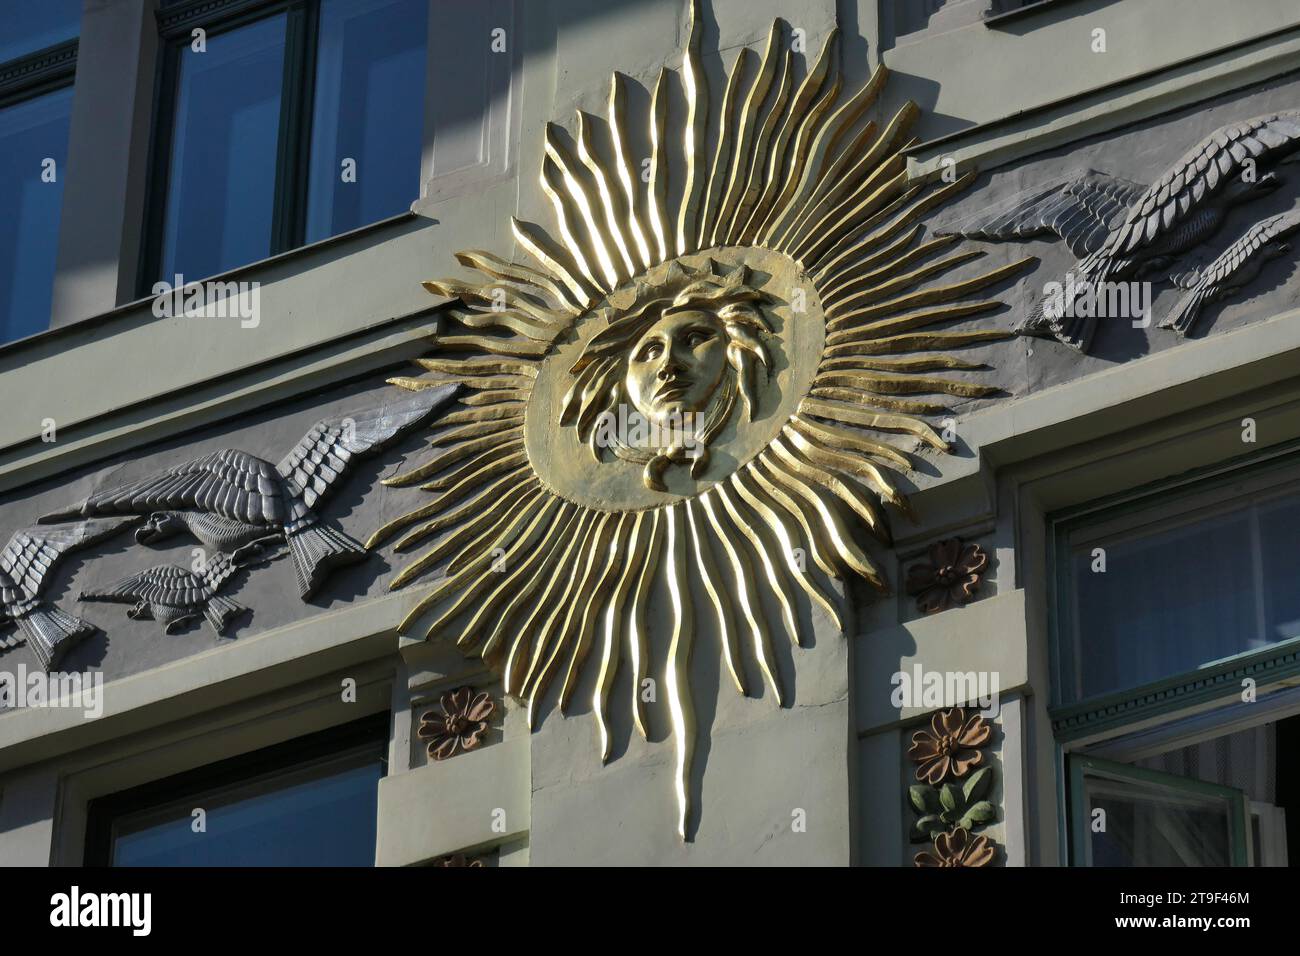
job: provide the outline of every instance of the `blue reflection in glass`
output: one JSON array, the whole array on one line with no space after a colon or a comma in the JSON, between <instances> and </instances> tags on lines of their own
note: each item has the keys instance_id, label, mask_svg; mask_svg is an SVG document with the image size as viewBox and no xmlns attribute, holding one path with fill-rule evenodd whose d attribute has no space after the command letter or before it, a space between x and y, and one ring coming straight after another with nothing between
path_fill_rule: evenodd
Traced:
<instances>
[{"instance_id":1,"label":"blue reflection in glass","mask_svg":"<svg viewBox=\"0 0 1300 956\"><path fill-rule=\"evenodd\" d=\"M230 32L208 37L206 52L198 53L189 46L182 47L168 178L161 275L169 282L179 273L189 282L267 257L271 250L277 149L285 40L286 17L282 14Z\"/></svg>"},{"instance_id":2,"label":"blue reflection in glass","mask_svg":"<svg viewBox=\"0 0 1300 956\"><path fill-rule=\"evenodd\" d=\"M424 0L326 0L321 4L317 72L313 113L306 241L316 241L401 213L419 196L423 126L428 2ZM344 160L355 160L355 181L344 181Z\"/></svg>"},{"instance_id":3,"label":"blue reflection in glass","mask_svg":"<svg viewBox=\"0 0 1300 956\"><path fill-rule=\"evenodd\" d=\"M373 866L376 841L377 789L383 766L378 758L357 767L355 758L342 768L337 761L330 767L294 772L278 779L217 794L201 794L157 814L133 827L121 820L113 843L112 866ZM193 832L193 808L202 808L206 813L205 832Z\"/></svg>"},{"instance_id":4,"label":"blue reflection in glass","mask_svg":"<svg viewBox=\"0 0 1300 956\"><path fill-rule=\"evenodd\" d=\"M45 330L50 324L52 290L57 254L73 89L69 87L0 110L0 221L6 225L0 232L0 341L10 341Z\"/></svg>"},{"instance_id":5,"label":"blue reflection in glass","mask_svg":"<svg viewBox=\"0 0 1300 956\"><path fill-rule=\"evenodd\" d=\"M48 48L78 36L82 9L82 0L41 0L34 2L27 0L9 0L3 4L3 28L0 32L0 63Z\"/></svg>"}]
</instances>

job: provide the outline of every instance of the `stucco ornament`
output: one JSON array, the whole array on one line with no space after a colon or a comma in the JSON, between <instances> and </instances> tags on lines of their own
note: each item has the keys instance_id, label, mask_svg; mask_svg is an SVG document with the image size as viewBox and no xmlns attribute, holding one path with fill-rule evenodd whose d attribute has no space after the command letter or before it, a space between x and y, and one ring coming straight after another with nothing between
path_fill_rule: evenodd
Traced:
<instances>
[{"instance_id":1,"label":"stucco ornament","mask_svg":"<svg viewBox=\"0 0 1300 956\"><path fill-rule=\"evenodd\" d=\"M431 544L390 582L398 588L438 569L441 575L401 624L401 631L448 637L501 673L506 691L526 703L530 726L554 681L561 713L570 711L581 686L595 718L602 759L611 755L610 701L620 667L631 669L627 706L636 729L649 739L647 681L654 680L672 730L678 834L689 837L691 764L697 739L689 662L698 649L719 654L739 693L750 694L746 667L755 668L779 705L790 702L773 657L773 640L805 641L796 604L801 593L844 629L843 586L854 575L884 592L886 577L860 543L862 525L882 544L891 542L885 505L909 513L893 476L910 470L916 445L951 450L926 417L952 413L936 396L981 397L996 390L969 375L983 368L949 353L1012 336L984 321L1003 305L982 292L1019 274L1033 259L942 281L982 252L943 253L957 238L923 239L922 217L969 185L973 172L950 181L910 182L903 153L920 110L910 101L880 127L865 118L888 78L881 66L862 87L843 95L837 32L799 75L787 26L775 21L761 55L741 49L718 100L701 72L699 9L694 2L680 71L661 70L640 125L650 160L643 183L627 109L629 79L614 74L604 122L579 111L572 144L555 124L548 125L539 186L554 208L554 232L514 218L513 235L533 264L515 264L483 250L457 254L478 277L425 282L434 294L459 297L419 375L389 380L416 391L458 380L468 389L432 437L433 457L386 484L420 486L434 497L376 531L371 546L398 535L397 550ZM669 119L668 103L680 81L686 115ZM662 659L652 659L652 630L668 645Z\"/></svg>"},{"instance_id":2,"label":"stucco ornament","mask_svg":"<svg viewBox=\"0 0 1300 956\"><path fill-rule=\"evenodd\" d=\"M472 687L465 686L443 694L440 700L440 712L431 709L423 714L417 733L418 738L428 741L428 755L435 760L443 760L462 752L475 749L480 745L483 734L488 730L490 718L496 706L487 692L475 693Z\"/></svg>"},{"instance_id":3,"label":"stucco ornament","mask_svg":"<svg viewBox=\"0 0 1300 956\"><path fill-rule=\"evenodd\" d=\"M929 550L928 560L908 567L905 587L908 594L916 597L918 609L925 613L935 613L956 605L964 605L972 600L988 566L988 557L977 543L963 543L958 537L934 543Z\"/></svg>"},{"instance_id":4,"label":"stucco ornament","mask_svg":"<svg viewBox=\"0 0 1300 956\"><path fill-rule=\"evenodd\" d=\"M991 727L981 714L961 708L954 708L947 711L937 712L932 716L930 729L914 732L908 757L918 765L915 772L917 780L936 785L948 778L960 778L983 762L983 754L978 748L983 747L991 737Z\"/></svg>"},{"instance_id":5,"label":"stucco ornament","mask_svg":"<svg viewBox=\"0 0 1300 956\"><path fill-rule=\"evenodd\" d=\"M938 835L934 840L932 851L922 851L915 856L915 867L969 868L990 866L996 856L996 847L986 835L974 836L968 831L959 827L949 832Z\"/></svg>"},{"instance_id":6,"label":"stucco ornament","mask_svg":"<svg viewBox=\"0 0 1300 956\"><path fill-rule=\"evenodd\" d=\"M192 536L216 553L206 564L242 566L249 559L260 559L262 549L274 541L284 543L293 561L303 599L318 591L333 569L365 559L367 552L359 543L325 523L315 511L342 482L355 460L376 453L454 398L457 388L452 384L413 397L316 423L276 465L241 449L225 448L130 483L96 490L85 499L39 519L43 524L83 517L134 515L147 519L136 531L137 542L147 545L181 532ZM156 607L201 609L219 603L209 600L230 575L205 569L195 574L166 565L123 582L93 599L115 600L164 598ZM223 605L220 615L208 617L219 632L234 610Z\"/></svg>"},{"instance_id":7,"label":"stucco ornament","mask_svg":"<svg viewBox=\"0 0 1300 956\"><path fill-rule=\"evenodd\" d=\"M172 565L155 566L120 580L102 589L81 592L79 600L133 604L126 616L136 620L154 620L163 624L166 633L173 634L201 615L219 635L224 634L229 623L249 609L222 594L240 569L265 559L264 544L253 543L242 547L234 556L217 551L195 571Z\"/></svg>"},{"instance_id":8,"label":"stucco ornament","mask_svg":"<svg viewBox=\"0 0 1300 956\"><path fill-rule=\"evenodd\" d=\"M139 519L112 518L83 521L56 527L27 528L14 533L0 553L0 623L17 622L21 635L0 641L0 650L7 650L27 642L47 672L58 667L63 657L80 642L95 632L94 625L64 612L40 598L48 583L47 578L68 553L105 541Z\"/></svg>"},{"instance_id":9,"label":"stucco ornament","mask_svg":"<svg viewBox=\"0 0 1300 956\"><path fill-rule=\"evenodd\" d=\"M1290 251L1281 239L1299 226L1294 212L1256 222L1207 267L1200 257L1205 245L1225 223L1231 208L1271 192L1281 184L1277 173L1265 170L1300 152L1300 110L1286 110L1231 123L1217 129L1190 148L1148 186L1091 170L1032 187L940 228L937 232L993 241L1013 241L1051 234L1062 238L1078 260L1060 284L1021 319L1016 329L1024 334L1048 336L1079 350L1088 351L1099 317L1136 318L1109 312L1110 292L1104 288L1131 280L1167 278L1189 292L1159 324L1185 333L1190 330L1204 302L1232 293L1256 276L1264 259Z\"/></svg>"}]
</instances>

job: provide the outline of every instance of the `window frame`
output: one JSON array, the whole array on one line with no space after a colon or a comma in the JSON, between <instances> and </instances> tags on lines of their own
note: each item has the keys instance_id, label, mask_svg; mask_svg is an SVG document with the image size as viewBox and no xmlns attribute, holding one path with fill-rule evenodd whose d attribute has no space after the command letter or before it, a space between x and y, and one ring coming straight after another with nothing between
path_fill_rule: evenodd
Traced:
<instances>
[{"instance_id":1,"label":"window frame","mask_svg":"<svg viewBox=\"0 0 1300 956\"><path fill-rule=\"evenodd\" d=\"M145 218L137 271L136 293L141 299L151 296L155 282L172 280L161 274L169 172L174 137L180 61L195 28L203 28L208 39L282 13L286 15L284 65L280 97L270 249L265 259L334 240L391 220L392 216L308 243L306 236L313 112L315 104L317 55L320 38L320 0L183 0L161 8L156 13L160 46L155 81L146 188ZM207 280L213 276L187 276L187 281ZM241 263L220 274L248 267L251 263ZM419 180L424 183L423 152Z\"/></svg>"},{"instance_id":2,"label":"window frame","mask_svg":"<svg viewBox=\"0 0 1300 956\"><path fill-rule=\"evenodd\" d=\"M1083 799L1086 792L1084 778L1089 775L1115 782L1145 784L1192 794L1220 798L1228 802L1229 841L1233 867L1248 867L1252 862L1250 803L1242 791L1222 785L1079 754L1068 754L1066 760L1070 806L1067 820L1070 843L1069 865L1084 867L1091 866L1090 853L1089 817Z\"/></svg>"},{"instance_id":3,"label":"window frame","mask_svg":"<svg viewBox=\"0 0 1300 956\"><path fill-rule=\"evenodd\" d=\"M1050 566L1047 583L1048 629L1051 690L1048 712L1057 741L1062 743L1114 730L1197 705L1219 701L1240 693L1242 678L1250 677L1260 686L1300 675L1300 637L1291 638L1133 687L1062 703L1063 655L1072 651L1068 629L1071 595L1070 533L1082 526L1098 525L1129 514L1151 511L1154 504L1169 517L1189 511L1209 511L1213 499L1225 502L1241 496L1225 492L1231 486L1245 482L1280 489L1293 479L1300 490L1300 442L1290 442L1256 454L1151 483L1047 515L1047 543ZM1186 506L1201 499L1207 499L1193 507Z\"/></svg>"},{"instance_id":4,"label":"window frame","mask_svg":"<svg viewBox=\"0 0 1300 956\"><path fill-rule=\"evenodd\" d=\"M285 44L275 165L276 173L269 258L300 246L303 229L294 230L294 212L305 208L306 173L304 161L309 144L314 74L318 0L196 0L189 0L156 10L160 46L156 73L149 147L144 228L135 291L140 298L150 296L155 282L171 278L161 276L164 230L181 58L196 28L204 29L206 39L285 13ZM212 277L194 276L194 281Z\"/></svg>"},{"instance_id":5,"label":"window frame","mask_svg":"<svg viewBox=\"0 0 1300 956\"><path fill-rule=\"evenodd\" d=\"M248 784L260 777L269 778L304 769L314 763L324 763L372 748L381 761L381 781L389 772L390 712L381 711L360 719L250 752L223 759L180 773L90 800L86 808L86 824L82 866L111 868L115 822L123 816L162 807L223 788Z\"/></svg>"},{"instance_id":6,"label":"window frame","mask_svg":"<svg viewBox=\"0 0 1300 956\"><path fill-rule=\"evenodd\" d=\"M0 110L15 106L43 96L74 87L80 40L80 24L78 24L78 36L4 62L0 64ZM0 338L1 346L49 331L53 326L53 311L45 317L44 327L35 332L12 339ZM55 268L51 277L51 288L58 282L58 255L56 250ZM71 115L69 129L69 143L71 139ZM59 233L63 229L60 215ZM56 233L56 249L59 239Z\"/></svg>"}]
</instances>

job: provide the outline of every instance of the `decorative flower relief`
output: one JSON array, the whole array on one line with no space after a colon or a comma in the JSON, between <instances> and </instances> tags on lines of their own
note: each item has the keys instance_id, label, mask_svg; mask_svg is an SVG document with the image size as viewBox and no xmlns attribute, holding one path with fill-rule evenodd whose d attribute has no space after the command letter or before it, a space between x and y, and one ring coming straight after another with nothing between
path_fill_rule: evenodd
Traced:
<instances>
[{"instance_id":1,"label":"decorative flower relief","mask_svg":"<svg viewBox=\"0 0 1300 956\"><path fill-rule=\"evenodd\" d=\"M908 755L917 764L916 779L936 786L949 776L959 778L983 762L983 755L977 748L984 746L991 738L991 726L978 712L968 716L965 708L955 708L932 715L930 731L921 730L914 733Z\"/></svg>"},{"instance_id":2,"label":"decorative flower relief","mask_svg":"<svg viewBox=\"0 0 1300 956\"><path fill-rule=\"evenodd\" d=\"M929 553L929 563L915 564L907 570L906 592L916 597L918 609L924 613L935 613L956 605L963 605L971 601L988 565L988 556L977 543L964 544L959 537L932 544Z\"/></svg>"},{"instance_id":3,"label":"decorative flower relief","mask_svg":"<svg viewBox=\"0 0 1300 956\"><path fill-rule=\"evenodd\" d=\"M967 830L959 827L947 833L943 833L935 838L932 851L922 851L915 856L914 862L916 867L984 867L990 865L996 856L996 847L987 836L974 836Z\"/></svg>"},{"instance_id":4,"label":"decorative flower relief","mask_svg":"<svg viewBox=\"0 0 1300 956\"><path fill-rule=\"evenodd\" d=\"M465 686L443 694L440 700L441 714L433 709L422 714L417 736L428 741L428 755L435 760L444 760L461 752L477 748L489 725L489 720L496 706L486 691L475 694L473 688Z\"/></svg>"}]
</instances>

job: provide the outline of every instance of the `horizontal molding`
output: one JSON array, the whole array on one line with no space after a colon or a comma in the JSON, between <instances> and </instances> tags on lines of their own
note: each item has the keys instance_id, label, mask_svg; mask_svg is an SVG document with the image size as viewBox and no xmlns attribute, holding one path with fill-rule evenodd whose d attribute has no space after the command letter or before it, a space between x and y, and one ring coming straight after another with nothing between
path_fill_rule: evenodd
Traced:
<instances>
[{"instance_id":1,"label":"horizontal molding","mask_svg":"<svg viewBox=\"0 0 1300 956\"><path fill-rule=\"evenodd\" d=\"M1040 13L1057 9L1072 0L1029 0L1020 6L1007 10L996 12L989 10L982 15L982 21L987 28L999 28L1009 23L1033 16Z\"/></svg>"},{"instance_id":2,"label":"horizontal molding","mask_svg":"<svg viewBox=\"0 0 1300 956\"><path fill-rule=\"evenodd\" d=\"M1065 742L1184 709L1240 695L1243 680L1250 678L1260 685L1286 680L1300 675L1300 638L1264 650L1196 671L1194 675L1172 678L1076 705L1049 709L1057 741Z\"/></svg>"},{"instance_id":3,"label":"horizontal molding","mask_svg":"<svg viewBox=\"0 0 1300 956\"><path fill-rule=\"evenodd\" d=\"M1089 137L1106 133L1295 71L1300 60L1300 25L1291 25L1209 53L1172 62L1158 68L1100 85L1081 92L919 143L905 151L909 179L928 179L941 173L946 159L963 169L973 165L986 170Z\"/></svg>"},{"instance_id":4,"label":"horizontal molding","mask_svg":"<svg viewBox=\"0 0 1300 956\"><path fill-rule=\"evenodd\" d=\"M40 92L48 88L72 82L75 73L79 44L79 39L72 39L10 62L0 68L0 105Z\"/></svg>"},{"instance_id":5,"label":"horizontal molding","mask_svg":"<svg viewBox=\"0 0 1300 956\"><path fill-rule=\"evenodd\" d=\"M132 734L153 730L170 722L189 720L196 714L293 686L322 675L391 654L396 650L396 625L420 597L417 593L398 593L320 613L308 614L293 623L248 636L178 661L106 682L103 689L104 714L89 720L80 709L47 707L13 710L0 714L0 773L35 762L49 760L86 747L101 746Z\"/></svg>"},{"instance_id":6,"label":"horizontal molding","mask_svg":"<svg viewBox=\"0 0 1300 956\"><path fill-rule=\"evenodd\" d=\"M160 33L168 38L187 33L194 27L253 13L259 13L269 8L282 8L285 4L273 4L263 0L191 0L191 2L165 7L158 10L156 15Z\"/></svg>"},{"instance_id":7,"label":"horizontal molding","mask_svg":"<svg viewBox=\"0 0 1300 956\"><path fill-rule=\"evenodd\" d=\"M383 234L414 223L420 216L409 210L388 218L268 256L194 281L206 283L221 283L263 280L270 267L295 264L296 260L307 260L315 253L330 247L365 239L373 233L384 239ZM0 365L12 357L20 361L24 352L58 339L71 339L110 324L115 320L152 307L155 296L145 295L122 303L109 310L74 321L55 325L25 337L0 343Z\"/></svg>"},{"instance_id":8,"label":"horizontal molding","mask_svg":"<svg viewBox=\"0 0 1300 956\"><path fill-rule=\"evenodd\" d=\"M0 494L146 443L160 440L347 379L390 366L427 351L441 305L260 362L233 375L226 374L58 428L58 442L44 443L38 437L0 452Z\"/></svg>"},{"instance_id":9,"label":"horizontal molding","mask_svg":"<svg viewBox=\"0 0 1300 956\"><path fill-rule=\"evenodd\" d=\"M1284 392L1300 375L1300 309L1293 309L1224 333L1195 340L1048 388L996 403L960 418L960 433L975 455L943 459L940 474L916 476L918 490L909 495L913 500L933 494L947 484L1072 449L1090 442L1177 418L1191 427L1190 411L1227 401L1239 402L1244 395L1274 388ZM1290 400L1281 397L1257 408L1260 415Z\"/></svg>"}]
</instances>

